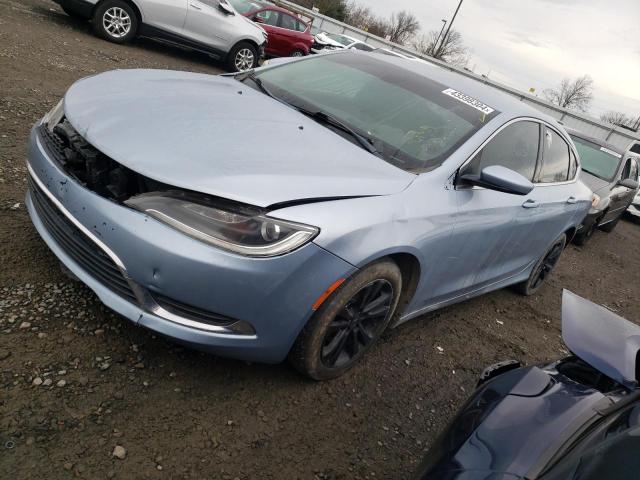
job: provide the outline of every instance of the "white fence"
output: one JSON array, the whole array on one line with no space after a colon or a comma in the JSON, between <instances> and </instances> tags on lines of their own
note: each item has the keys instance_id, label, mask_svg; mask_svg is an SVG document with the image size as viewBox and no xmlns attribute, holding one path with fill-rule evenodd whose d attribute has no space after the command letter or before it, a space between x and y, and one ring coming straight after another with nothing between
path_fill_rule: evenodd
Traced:
<instances>
[{"instance_id":1,"label":"white fence","mask_svg":"<svg viewBox=\"0 0 640 480\"><path fill-rule=\"evenodd\" d=\"M610 125L575 111L564 109L539 98L486 78L469 71L420 54L406 47L399 45L363 31L324 15L302 7L287 0L280 0L276 2L294 10L303 12L305 16L313 19L312 30L313 34L323 31L334 33L343 33L362 41L374 47L409 53L425 60L497 88L513 96L560 121L567 126L583 132L593 137L603 139L616 146L628 150L636 143L640 144L640 134L618 127Z\"/></svg>"}]
</instances>

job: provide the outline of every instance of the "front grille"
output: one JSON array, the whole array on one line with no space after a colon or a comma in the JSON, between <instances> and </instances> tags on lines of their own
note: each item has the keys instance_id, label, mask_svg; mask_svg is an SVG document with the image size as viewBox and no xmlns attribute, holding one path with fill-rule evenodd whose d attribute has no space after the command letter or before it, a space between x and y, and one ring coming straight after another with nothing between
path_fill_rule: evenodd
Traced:
<instances>
[{"instance_id":1,"label":"front grille","mask_svg":"<svg viewBox=\"0 0 640 480\"><path fill-rule=\"evenodd\" d=\"M29 176L29 187L36 212L49 233L60 247L85 271L115 293L133 303L137 303L136 298L128 283L112 259L96 244L67 218L39 187L33 179Z\"/></svg>"},{"instance_id":2,"label":"front grille","mask_svg":"<svg viewBox=\"0 0 640 480\"><path fill-rule=\"evenodd\" d=\"M169 312L182 317L205 323L217 325L229 325L235 322L234 319L221 315L193 306L182 303L174 299L155 293L153 293L152 296L157 304Z\"/></svg>"}]
</instances>

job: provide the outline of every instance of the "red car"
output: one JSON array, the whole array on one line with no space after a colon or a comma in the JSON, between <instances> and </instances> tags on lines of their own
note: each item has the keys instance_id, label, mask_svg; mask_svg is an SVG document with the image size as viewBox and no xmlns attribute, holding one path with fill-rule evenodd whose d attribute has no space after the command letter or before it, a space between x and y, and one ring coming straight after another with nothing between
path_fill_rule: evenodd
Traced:
<instances>
[{"instance_id":1,"label":"red car","mask_svg":"<svg viewBox=\"0 0 640 480\"><path fill-rule=\"evenodd\" d=\"M311 33L311 28L309 24L297 17L290 11L267 2L256 0L229 0L234 9L246 17L257 23L267 31L268 37L265 52L268 56L302 56L308 54L314 39Z\"/></svg>"}]
</instances>

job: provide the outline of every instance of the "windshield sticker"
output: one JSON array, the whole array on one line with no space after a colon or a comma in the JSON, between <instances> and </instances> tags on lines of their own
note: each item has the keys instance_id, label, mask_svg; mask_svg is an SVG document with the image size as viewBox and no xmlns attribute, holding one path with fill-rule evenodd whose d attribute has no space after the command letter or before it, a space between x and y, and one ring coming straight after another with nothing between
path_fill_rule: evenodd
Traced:
<instances>
[{"instance_id":1,"label":"windshield sticker","mask_svg":"<svg viewBox=\"0 0 640 480\"><path fill-rule=\"evenodd\" d=\"M622 155L605 147L600 147L600 150L604 152L614 156L619 159L622 158Z\"/></svg>"},{"instance_id":2,"label":"windshield sticker","mask_svg":"<svg viewBox=\"0 0 640 480\"><path fill-rule=\"evenodd\" d=\"M488 115L494 112L494 109L474 98L467 95L463 93L450 88L448 88L442 91L443 94L450 96L469 106L478 110L486 115Z\"/></svg>"}]
</instances>

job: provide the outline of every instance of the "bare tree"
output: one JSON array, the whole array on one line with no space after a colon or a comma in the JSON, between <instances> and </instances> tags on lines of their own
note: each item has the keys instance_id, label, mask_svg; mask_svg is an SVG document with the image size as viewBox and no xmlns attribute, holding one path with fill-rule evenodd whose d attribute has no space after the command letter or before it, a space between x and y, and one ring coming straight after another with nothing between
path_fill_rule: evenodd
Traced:
<instances>
[{"instance_id":1,"label":"bare tree","mask_svg":"<svg viewBox=\"0 0 640 480\"><path fill-rule=\"evenodd\" d=\"M375 18L370 8L356 3L355 1L352 1L347 4L347 8L345 22L352 26L363 30L368 31L370 25Z\"/></svg>"},{"instance_id":2,"label":"bare tree","mask_svg":"<svg viewBox=\"0 0 640 480\"><path fill-rule=\"evenodd\" d=\"M546 89L543 93L547 100L563 108L575 109L584 112L588 110L593 97L593 80L589 75L585 75L572 80L568 78L563 79L558 89Z\"/></svg>"},{"instance_id":3,"label":"bare tree","mask_svg":"<svg viewBox=\"0 0 640 480\"><path fill-rule=\"evenodd\" d=\"M415 15L404 10L397 13L392 14L389 24L389 29L387 33L390 41L403 45L413 37L419 31L420 27L419 21Z\"/></svg>"},{"instance_id":4,"label":"bare tree","mask_svg":"<svg viewBox=\"0 0 640 480\"><path fill-rule=\"evenodd\" d=\"M612 111L607 112L600 115L600 120L604 122L609 123L613 125L619 125L617 126L627 125L631 123L633 119L624 113L620 112Z\"/></svg>"},{"instance_id":5,"label":"bare tree","mask_svg":"<svg viewBox=\"0 0 640 480\"><path fill-rule=\"evenodd\" d=\"M457 30L451 30L444 40L439 37L440 31L433 31L415 38L413 42L413 46L418 52L441 60L457 66L465 66L468 62L468 49L463 42L462 36ZM442 43L441 49L437 47Z\"/></svg>"}]
</instances>

